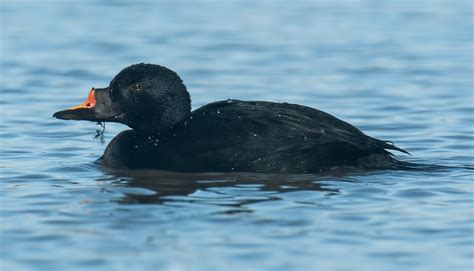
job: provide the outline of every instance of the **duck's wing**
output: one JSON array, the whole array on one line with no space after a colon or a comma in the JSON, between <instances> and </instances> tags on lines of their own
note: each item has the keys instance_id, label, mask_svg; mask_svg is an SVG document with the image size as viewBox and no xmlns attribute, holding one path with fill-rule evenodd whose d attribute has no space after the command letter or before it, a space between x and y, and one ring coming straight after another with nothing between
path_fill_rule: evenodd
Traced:
<instances>
[{"instance_id":1,"label":"duck's wing","mask_svg":"<svg viewBox=\"0 0 474 271\"><path fill-rule=\"evenodd\" d=\"M183 162L195 165L195 168L204 168L212 164L218 169L230 170L234 167L259 170L263 167L278 168L278 164L294 169L300 167L308 161L317 168L325 168L355 161L361 157L374 153L386 154L385 149L399 149L391 144L369 137L353 126L326 113L309 107L285 103L255 102L247 102L235 100L229 100L209 104L192 112L191 116L181 122L165 136L162 146L171 148L163 152L169 153L166 158L174 163Z\"/></svg>"},{"instance_id":2,"label":"duck's wing","mask_svg":"<svg viewBox=\"0 0 474 271\"><path fill-rule=\"evenodd\" d=\"M293 147L290 141L295 141L299 144L302 139L308 147L316 145L335 143L345 143L367 151L381 150L386 149L408 153L387 141L379 140L366 135L350 124L322 111L312 108L295 104L263 102L247 102L235 100L229 100L209 104L193 112L190 119L184 121L181 125L189 125L188 129L181 130L195 130L197 138L205 138L213 135L217 148L219 144L218 138L225 139L224 144L241 144L242 140L255 138L259 136L267 141L274 143L280 142Z\"/></svg>"}]
</instances>

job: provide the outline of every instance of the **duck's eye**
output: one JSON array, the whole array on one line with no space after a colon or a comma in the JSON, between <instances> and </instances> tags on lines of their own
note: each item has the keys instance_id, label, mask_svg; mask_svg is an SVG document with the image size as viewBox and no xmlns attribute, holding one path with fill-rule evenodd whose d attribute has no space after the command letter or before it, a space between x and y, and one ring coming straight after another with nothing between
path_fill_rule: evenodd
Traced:
<instances>
[{"instance_id":1,"label":"duck's eye","mask_svg":"<svg viewBox=\"0 0 474 271\"><path fill-rule=\"evenodd\" d=\"M137 91L141 90L143 88L141 84L139 83L135 83L130 86L130 90Z\"/></svg>"}]
</instances>

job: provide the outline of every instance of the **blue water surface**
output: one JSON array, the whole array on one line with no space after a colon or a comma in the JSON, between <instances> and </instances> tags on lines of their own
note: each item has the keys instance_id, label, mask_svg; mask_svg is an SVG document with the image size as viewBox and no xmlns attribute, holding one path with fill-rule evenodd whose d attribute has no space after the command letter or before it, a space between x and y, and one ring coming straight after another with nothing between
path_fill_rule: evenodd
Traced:
<instances>
[{"instance_id":1,"label":"blue water surface","mask_svg":"<svg viewBox=\"0 0 474 271\"><path fill-rule=\"evenodd\" d=\"M416 1L146 1L25 1L2 0L0 4L0 270L415 270L474 270L474 170L473 9L471 1L420 0ZM178 72L190 91L194 109L210 102L229 98L297 103L321 109L353 124L371 136L392 141L413 155L396 155L404 161L443 166L411 171L390 170L319 175L185 174L166 172L110 172L94 164L106 147L94 138L96 127L92 122L60 121L51 117L54 112L81 103L91 87L104 87L123 67L140 62L162 64ZM106 142L127 126L107 123L105 134Z\"/></svg>"}]
</instances>

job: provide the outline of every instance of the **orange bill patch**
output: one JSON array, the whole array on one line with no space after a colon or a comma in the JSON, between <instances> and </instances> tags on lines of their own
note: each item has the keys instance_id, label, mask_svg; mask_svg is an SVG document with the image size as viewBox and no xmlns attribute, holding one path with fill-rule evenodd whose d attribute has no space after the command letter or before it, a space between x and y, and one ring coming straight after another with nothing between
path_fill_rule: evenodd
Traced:
<instances>
[{"instance_id":1,"label":"orange bill patch","mask_svg":"<svg viewBox=\"0 0 474 271\"><path fill-rule=\"evenodd\" d=\"M92 108L96 105L95 92L95 88L92 88L87 99L84 103L80 104L80 105L69 108L69 110L82 109Z\"/></svg>"}]
</instances>

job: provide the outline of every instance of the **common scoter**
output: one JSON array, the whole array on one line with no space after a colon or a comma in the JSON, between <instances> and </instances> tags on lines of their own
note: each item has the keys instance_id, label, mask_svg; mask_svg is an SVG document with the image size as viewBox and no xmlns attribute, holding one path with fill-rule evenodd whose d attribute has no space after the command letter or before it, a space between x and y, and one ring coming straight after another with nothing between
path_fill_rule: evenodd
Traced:
<instances>
[{"instance_id":1,"label":"common scoter","mask_svg":"<svg viewBox=\"0 0 474 271\"><path fill-rule=\"evenodd\" d=\"M109 168L142 169L156 169L183 172L250 172L273 173L315 173L341 167L348 167L364 169L377 169L392 168L404 163L394 159L388 149L408 153L386 141L379 140L366 135L350 124L322 111L297 104L254 101L229 100L213 102L191 112L190 96L180 77L172 70L159 65L141 63L127 67L117 74L106 88L92 88L86 102L78 106L57 112L52 116L60 119L71 120L85 120L97 122L119 122L127 125L132 129L121 132L109 144L99 162Z\"/></svg>"}]
</instances>

